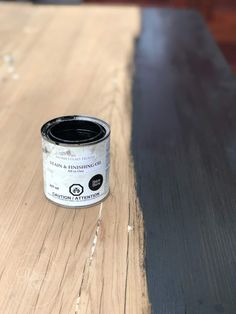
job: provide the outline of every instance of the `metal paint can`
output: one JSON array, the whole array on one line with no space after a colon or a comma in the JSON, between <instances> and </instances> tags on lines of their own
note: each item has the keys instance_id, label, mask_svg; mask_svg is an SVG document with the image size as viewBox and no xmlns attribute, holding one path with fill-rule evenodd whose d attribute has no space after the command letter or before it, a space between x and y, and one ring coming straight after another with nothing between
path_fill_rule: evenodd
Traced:
<instances>
[{"instance_id":1,"label":"metal paint can","mask_svg":"<svg viewBox=\"0 0 236 314\"><path fill-rule=\"evenodd\" d=\"M41 128L43 157L44 192L47 198L57 204L66 207L81 207L90 206L100 202L109 194L109 176L110 154L110 128L107 123L99 119L93 117L76 115L74 116L65 116L56 118L45 123Z\"/></svg>"}]
</instances>

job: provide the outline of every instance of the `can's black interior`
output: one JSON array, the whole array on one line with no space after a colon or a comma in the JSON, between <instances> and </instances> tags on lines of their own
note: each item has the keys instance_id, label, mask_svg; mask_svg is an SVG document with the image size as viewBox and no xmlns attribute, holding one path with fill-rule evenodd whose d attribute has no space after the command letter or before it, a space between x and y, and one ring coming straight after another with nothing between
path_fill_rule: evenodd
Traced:
<instances>
[{"instance_id":1,"label":"can's black interior","mask_svg":"<svg viewBox=\"0 0 236 314\"><path fill-rule=\"evenodd\" d=\"M86 120L74 119L67 120L63 120L59 121L55 124L53 124L48 128L47 132L47 136L52 140L59 143L66 143L75 144L90 143L98 140L103 138L106 133L105 128L98 123Z\"/></svg>"}]
</instances>

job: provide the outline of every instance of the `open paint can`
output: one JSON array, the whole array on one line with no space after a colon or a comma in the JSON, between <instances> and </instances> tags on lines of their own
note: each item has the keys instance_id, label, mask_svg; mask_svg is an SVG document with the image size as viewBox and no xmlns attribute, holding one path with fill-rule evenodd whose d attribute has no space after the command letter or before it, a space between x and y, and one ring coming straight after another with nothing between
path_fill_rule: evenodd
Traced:
<instances>
[{"instance_id":1,"label":"open paint can","mask_svg":"<svg viewBox=\"0 0 236 314\"><path fill-rule=\"evenodd\" d=\"M90 206L100 202L109 194L109 176L110 154L110 128L107 123L99 119L92 117L74 115L76 116L65 116L53 119L44 124L41 129L42 138L43 156L44 192L47 198L57 204L66 207L79 207Z\"/></svg>"}]
</instances>

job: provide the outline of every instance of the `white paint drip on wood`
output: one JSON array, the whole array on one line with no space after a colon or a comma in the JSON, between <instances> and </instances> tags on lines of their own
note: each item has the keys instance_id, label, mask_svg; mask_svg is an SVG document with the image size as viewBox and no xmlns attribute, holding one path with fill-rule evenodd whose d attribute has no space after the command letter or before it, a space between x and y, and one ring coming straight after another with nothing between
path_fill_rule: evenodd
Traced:
<instances>
[{"instance_id":1,"label":"white paint drip on wood","mask_svg":"<svg viewBox=\"0 0 236 314\"><path fill-rule=\"evenodd\" d=\"M16 70L15 65L15 60L12 54L8 53L9 54L3 54L2 59L4 67L2 77L1 75L1 80L4 81L9 77L14 80L18 80L20 77Z\"/></svg>"},{"instance_id":2,"label":"white paint drip on wood","mask_svg":"<svg viewBox=\"0 0 236 314\"><path fill-rule=\"evenodd\" d=\"M128 233L133 230L133 226L129 225L128 226Z\"/></svg>"}]
</instances>

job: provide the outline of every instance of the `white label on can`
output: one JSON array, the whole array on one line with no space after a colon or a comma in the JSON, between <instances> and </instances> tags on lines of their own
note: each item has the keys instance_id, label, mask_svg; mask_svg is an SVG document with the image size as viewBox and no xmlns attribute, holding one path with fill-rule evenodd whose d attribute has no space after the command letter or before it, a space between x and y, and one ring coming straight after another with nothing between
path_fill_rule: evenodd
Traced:
<instances>
[{"instance_id":1,"label":"white label on can","mask_svg":"<svg viewBox=\"0 0 236 314\"><path fill-rule=\"evenodd\" d=\"M98 202L105 198L109 192L109 172L110 142L108 138L98 143L85 146L63 146L54 144L42 139L43 153L44 188L44 190L46 197L54 202L64 206L73 207L87 206Z\"/></svg>"}]
</instances>

